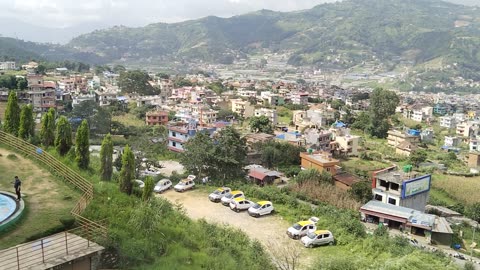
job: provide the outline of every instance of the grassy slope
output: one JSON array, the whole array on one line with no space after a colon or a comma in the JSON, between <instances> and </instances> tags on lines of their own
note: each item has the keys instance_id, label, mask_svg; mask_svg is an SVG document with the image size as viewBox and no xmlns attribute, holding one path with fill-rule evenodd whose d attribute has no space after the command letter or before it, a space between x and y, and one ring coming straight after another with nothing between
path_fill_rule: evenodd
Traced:
<instances>
[{"instance_id":1,"label":"grassy slope","mask_svg":"<svg viewBox=\"0 0 480 270\"><path fill-rule=\"evenodd\" d=\"M17 154L15 158L8 158L7 155L13 153L4 149L0 149L1 156L0 159L0 174L3 178L0 182L0 188L13 193L13 188L11 182L16 174L22 181L22 186L27 210L26 215L13 231L4 236L0 237L0 248L4 248L24 242L28 237L55 227L61 225L59 218L70 218L70 211L73 207L79 194L62 182L54 177L46 170Z\"/></svg>"}]
</instances>

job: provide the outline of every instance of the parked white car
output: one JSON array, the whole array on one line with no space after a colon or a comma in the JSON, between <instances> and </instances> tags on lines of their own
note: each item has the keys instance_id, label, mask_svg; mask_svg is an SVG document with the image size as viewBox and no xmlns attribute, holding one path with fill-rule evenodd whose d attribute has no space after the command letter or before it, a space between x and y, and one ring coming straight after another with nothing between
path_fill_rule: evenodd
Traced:
<instances>
[{"instance_id":1,"label":"parked white car","mask_svg":"<svg viewBox=\"0 0 480 270\"><path fill-rule=\"evenodd\" d=\"M234 211L239 212L243 210L247 210L255 204L251 201L243 197L239 197L232 200L231 200L229 205L230 209Z\"/></svg>"},{"instance_id":2,"label":"parked white car","mask_svg":"<svg viewBox=\"0 0 480 270\"><path fill-rule=\"evenodd\" d=\"M250 216L257 217L264 215L271 214L274 210L273 204L269 201L260 201L256 203L248 209L248 212Z\"/></svg>"},{"instance_id":3,"label":"parked white car","mask_svg":"<svg viewBox=\"0 0 480 270\"><path fill-rule=\"evenodd\" d=\"M224 196L221 199L222 204L226 206L228 206L233 199L238 198L244 197L244 195L242 191L236 190L237 191L232 191L228 193Z\"/></svg>"},{"instance_id":4,"label":"parked white car","mask_svg":"<svg viewBox=\"0 0 480 270\"><path fill-rule=\"evenodd\" d=\"M154 192L159 193L161 193L167 190L172 188L172 182L168 179L163 179L159 181L158 181L154 188Z\"/></svg>"},{"instance_id":5,"label":"parked white car","mask_svg":"<svg viewBox=\"0 0 480 270\"><path fill-rule=\"evenodd\" d=\"M312 232L308 232L307 235L301 238L301 242L306 246L304 247L312 247L320 245L326 245L324 244L333 245L334 243L334 239L333 235L330 231L326 230L319 230Z\"/></svg>"},{"instance_id":6,"label":"parked white car","mask_svg":"<svg viewBox=\"0 0 480 270\"><path fill-rule=\"evenodd\" d=\"M140 188L144 188L145 185L143 181L136 179L134 180L135 184L136 185Z\"/></svg>"},{"instance_id":7,"label":"parked white car","mask_svg":"<svg viewBox=\"0 0 480 270\"><path fill-rule=\"evenodd\" d=\"M306 220L308 221L300 221L294 224L290 227L287 230L287 235L291 238L295 239L299 239L304 236L309 232L313 232L316 231L316 222L315 222L311 220Z\"/></svg>"},{"instance_id":8,"label":"parked white car","mask_svg":"<svg viewBox=\"0 0 480 270\"><path fill-rule=\"evenodd\" d=\"M230 192L231 192L231 189L228 187L222 187L217 189L209 195L209 200L213 202L219 202L224 196Z\"/></svg>"},{"instance_id":9,"label":"parked white car","mask_svg":"<svg viewBox=\"0 0 480 270\"><path fill-rule=\"evenodd\" d=\"M195 187L195 183L194 181L187 178L188 179L185 179L181 180L178 184L174 186L175 191L179 192L183 192L187 190L193 189Z\"/></svg>"}]
</instances>

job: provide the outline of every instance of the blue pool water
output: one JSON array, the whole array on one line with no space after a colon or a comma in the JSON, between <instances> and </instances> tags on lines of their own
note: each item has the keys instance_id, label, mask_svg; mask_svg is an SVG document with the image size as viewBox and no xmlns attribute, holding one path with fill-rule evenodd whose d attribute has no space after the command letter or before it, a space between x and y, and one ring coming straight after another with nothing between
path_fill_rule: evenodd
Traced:
<instances>
[{"instance_id":1,"label":"blue pool water","mask_svg":"<svg viewBox=\"0 0 480 270\"><path fill-rule=\"evenodd\" d=\"M4 221L14 213L16 209L16 203L14 199L8 196L1 194L0 195L0 224Z\"/></svg>"}]
</instances>

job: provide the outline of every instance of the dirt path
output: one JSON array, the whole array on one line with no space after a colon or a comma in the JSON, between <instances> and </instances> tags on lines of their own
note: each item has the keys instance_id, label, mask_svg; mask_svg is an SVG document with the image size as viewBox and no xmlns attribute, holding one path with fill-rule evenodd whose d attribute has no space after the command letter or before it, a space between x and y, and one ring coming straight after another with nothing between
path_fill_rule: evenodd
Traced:
<instances>
[{"instance_id":1,"label":"dirt path","mask_svg":"<svg viewBox=\"0 0 480 270\"><path fill-rule=\"evenodd\" d=\"M182 204L188 215L194 219L199 219L203 218L209 222L228 225L242 230L251 238L261 242L272 256L277 264L284 264L286 260L285 256L290 260L294 258L301 262L300 268L305 269L314 259L304 251L306 250L300 242L290 239L286 234L286 230L291 225L280 217L275 215L256 218L250 217L247 212L237 213L219 203L214 203L210 202L206 194L198 191L191 191L183 193L179 193L172 190L158 196L164 197L173 203L178 203Z\"/></svg>"}]
</instances>

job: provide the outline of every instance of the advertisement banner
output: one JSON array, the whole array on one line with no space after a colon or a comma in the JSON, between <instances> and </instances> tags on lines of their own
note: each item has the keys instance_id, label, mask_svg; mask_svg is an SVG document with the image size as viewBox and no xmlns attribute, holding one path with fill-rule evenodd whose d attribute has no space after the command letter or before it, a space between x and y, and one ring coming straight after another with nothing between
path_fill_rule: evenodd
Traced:
<instances>
[{"instance_id":1,"label":"advertisement banner","mask_svg":"<svg viewBox=\"0 0 480 270\"><path fill-rule=\"evenodd\" d=\"M421 177L410 180L403 183L402 194L402 198L407 198L430 190L431 180L431 175L426 175Z\"/></svg>"}]
</instances>

